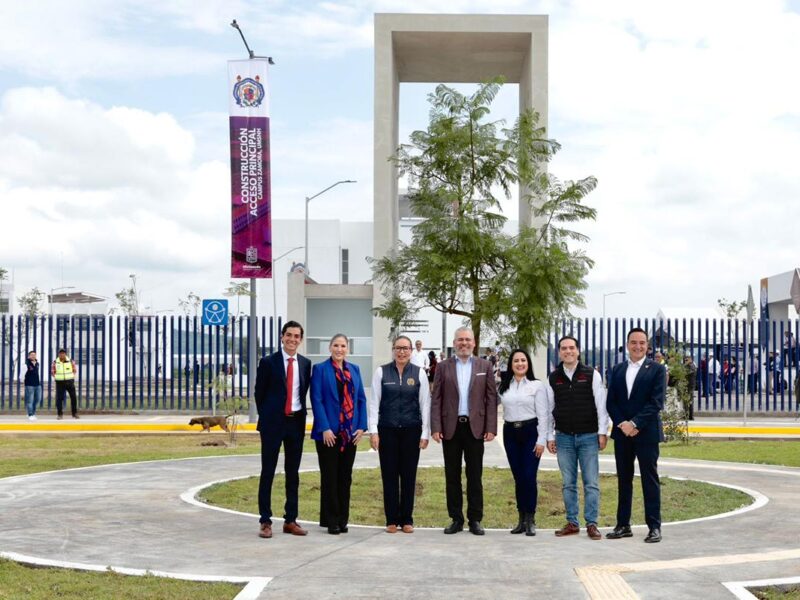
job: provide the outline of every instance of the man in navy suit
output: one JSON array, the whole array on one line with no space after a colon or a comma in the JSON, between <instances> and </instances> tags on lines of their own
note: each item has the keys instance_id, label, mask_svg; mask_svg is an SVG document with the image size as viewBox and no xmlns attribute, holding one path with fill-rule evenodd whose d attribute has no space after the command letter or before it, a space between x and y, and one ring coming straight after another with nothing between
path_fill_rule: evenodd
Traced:
<instances>
[{"instance_id":1,"label":"man in navy suit","mask_svg":"<svg viewBox=\"0 0 800 600\"><path fill-rule=\"evenodd\" d=\"M260 433L261 445L262 469L259 485L260 538L272 538L272 527L271 490L281 446L284 446L284 465L286 497L283 532L304 537L308 533L297 524L298 508L299 468L302 456L307 411L306 401L311 375L311 361L297 353L297 349L303 338L304 329L297 321L288 321L283 325L281 333L281 350L261 359L257 372L255 396L259 417L257 428Z\"/></svg>"},{"instance_id":2,"label":"man in navy suit","mask_svg":"<svg viewBox=\"0 0 800 600\"><path fill-rule=\"evenodd\" d=\"M644 541L648 543L661 542L660 482L657 470L660 442L664 440L660 413L664 406L666 377L665 366L645 357L649 346L646 332L640 328L632 328L627 337L628 361L615 365L610 375L606 401L608 413L613 422L612 435L614 446L618 484L618 501L616 526L612 532L606 534L607 539L618 539L632 536L630 524L634 470L634 460L638 459L644 499L645 517L649 532Z\"/></svg>"}]
</instances>

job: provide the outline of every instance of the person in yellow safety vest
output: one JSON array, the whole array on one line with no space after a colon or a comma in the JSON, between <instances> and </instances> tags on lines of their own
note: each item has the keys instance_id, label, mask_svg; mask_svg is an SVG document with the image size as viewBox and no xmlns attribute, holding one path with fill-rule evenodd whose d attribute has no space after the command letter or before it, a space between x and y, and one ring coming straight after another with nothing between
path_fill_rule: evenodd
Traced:
<instances>
[{"instance_id":1,"label":"person in yellow safety vest","mask_svg":"<svg viewBox=\"0 0 800 600\"><path fill-rule=\"evenodd\" d=\"M78 419L77 410L77 397L75 385L75 378L77 371L75 362L68 357L65 349L61 348L58 352L58 356L51 366L51 374L54 378L56 382L56 407L59 420L63 418L63 409L67 392L70 396L71 412L73 418Z\"/></svg>"}]
</instances>

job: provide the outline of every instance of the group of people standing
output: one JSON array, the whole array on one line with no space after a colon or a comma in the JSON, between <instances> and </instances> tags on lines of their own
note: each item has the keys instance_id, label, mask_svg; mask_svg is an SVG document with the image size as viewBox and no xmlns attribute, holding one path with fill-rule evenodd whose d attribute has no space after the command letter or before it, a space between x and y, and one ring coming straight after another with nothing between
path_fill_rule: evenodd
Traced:
<instances>
[{"instance_id":1,"label":"group of people standing","mask_svg":"<svg viewBox=\"0 0 800 600\"><path fill-rule=\"evenodd\" d=\"M491 362L474 356L475 334L466 326L456 330L453 343L455 356L437 363L430 384L425 365L415 364L412 339L401 335L392 341L392 361L379 367L372 376L372 398L367 402L359 366L346 360L350 340L338 333L329 342L330 358L315 365L296 352L304 333L301 324L291 320L282 327L280 351L260 360L255 390L262 446L262 469L259 487L260 537L272 538L271 490L281 445L284 449L286 493L283 533L303 536L309 533L298 524L299 469L307 414L305 398L310 391L314 422L311 436L315 441L321 477L320 524L332 535L348 532L350 493L356 445L368 433L371 447L379 453L387 533L412 533L417 468L421 452L432 440L443 447L447 508L450 520L443 533L456 534L466 527L475 535L484 535L482 478L484 446L497 435L498 403L504 406L503 442L514 479L519 521L510 533L536 535L537 469L545 448L558 456L567 523L555 533L559 537L580 533L577 476L580 468L585 498L584 517L588 537L595 540L602 538L597 526L599 506L599 452L606 447L610 422L618 476L617 526L606 537L613 540L632 536L630 525L634 461L640 462L649 543L660 541L660 485L657 471L658 445L663 439L660 415L664 402L666 375L663 365L646 358L648 340L645 331L636 327L627 334L629 360L613 367L606 390L597 371L580 363L580 342L570 335L559 339L559 364L546 381L536 380L530 355L523 349L512 350L498 387ZM467 490L466 516L463 508L462 461L465 466Z\"/></svg>"},{"instance_id":2,"label":"group of people standing","mask_svg":"<svg viewBox=\"0 0 800 600\"><path fill-rule=\"evenodd\" d=\"M77 369L75 362L67 356L66 349L60 349L51 366L51 374L56 384L56 400L57 418L62 420L64 405L68 393L70 397L71 411L73 418L79 419L77 412L78 406L75 380ZM41 366L35 351L30 351L26 359L26 370L24 378L26 412L29 420L33 421L37 420L36 411L42 402L43 393Z\"/></svg>"}]
</instances>

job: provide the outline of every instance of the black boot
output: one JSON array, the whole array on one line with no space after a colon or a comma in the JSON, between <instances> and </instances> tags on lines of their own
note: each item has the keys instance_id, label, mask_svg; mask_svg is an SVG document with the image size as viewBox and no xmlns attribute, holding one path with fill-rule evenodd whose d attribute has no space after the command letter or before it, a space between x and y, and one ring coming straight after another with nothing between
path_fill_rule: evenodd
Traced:
<instances>
[{"instance_id":1,"label":"black boot","mask_svg":"<svg viewBox=\"0 0 800 600\"><path fill-rule=\"evenodd\" d=\"M511 529L510 533L515 534L520 534L525 532L525 513L519 511L519 520L517 526Z\"/></svg>"},{"instance_id":2,"label":"black boot","mask_svg":"<svg viewBox=\"0 0 800 600\"><path fill-rule=\"evenodd\" d=\"M534 518L534 513L526 513L524 516L524 520L525 536L536 536L536 530Z\"/></svg>"}]
</instances>

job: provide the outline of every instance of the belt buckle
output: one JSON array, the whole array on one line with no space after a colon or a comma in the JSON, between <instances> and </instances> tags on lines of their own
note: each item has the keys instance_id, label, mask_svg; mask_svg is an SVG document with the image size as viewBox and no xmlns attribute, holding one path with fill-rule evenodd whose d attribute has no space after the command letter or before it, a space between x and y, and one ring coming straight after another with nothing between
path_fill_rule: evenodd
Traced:
<instances>
[{"instance_id":1,"label":"belt buckle","mask_svg":"<svg viewBox=\"0 0 800 600\"><path fill-rule=\"evenodd\" d=\"M514 422L513 425L514 428L521 428L523 424L522 422Z\"/></svg>"},{"instance_id":2,"label":"belt buckle","mask_svg":"<svg viewBox=\"0 0 800 600\"><path fill-rule=\"evenodd\" d=\"M465 416L459 416L458 418L458 422L461 423L467 423L469 419Z\"/></svg>"}]
</instances>

